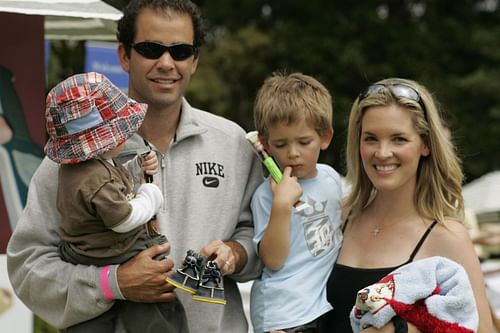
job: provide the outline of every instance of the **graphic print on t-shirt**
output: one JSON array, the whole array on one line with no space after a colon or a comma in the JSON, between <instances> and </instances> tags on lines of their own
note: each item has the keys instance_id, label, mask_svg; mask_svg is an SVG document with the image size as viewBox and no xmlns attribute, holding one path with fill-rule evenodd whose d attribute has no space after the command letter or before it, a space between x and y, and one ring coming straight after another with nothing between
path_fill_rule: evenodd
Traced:
<instances>
[{"instance_id":1,"label":"graphic print on t-shirt","mask_svg":"<svg viewBox=\"0 0 500 333\"><path fill-rule=\"evenodd\" d=\"M314 257L318 256L340 243L340 239L341 235L336 233L330 220L329 216L325 214L326 206L327 208L328 201L319 202L309 197L307 201L310 207L302 211L295 213L303 217L303 222L304 234L309 250Z\"/></svg>"}]
</instances>

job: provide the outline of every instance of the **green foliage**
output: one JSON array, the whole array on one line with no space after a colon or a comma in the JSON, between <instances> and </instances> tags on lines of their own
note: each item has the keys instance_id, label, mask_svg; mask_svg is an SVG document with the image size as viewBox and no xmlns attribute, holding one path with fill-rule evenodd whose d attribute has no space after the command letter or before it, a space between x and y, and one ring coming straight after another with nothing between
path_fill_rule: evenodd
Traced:
<instances>
[{"instance_id":1,"label":"green foliage","mask_svg":"<svg viewBox=\"0 0 500 333\"><path fill-rule=\"evenodd\" d=\"M269 0L194 0L202 9L208 22L209 31L208 42L202 51L198 72L193 78L188 94L192 104L236 121L248 130L253 129L252 107L256 93L265 78L274 71L301 72L314 76L329 88L334 98L334 120L335 136L331 148L320 157L322 161L331 164L342 172L346 125L351 103L368 84L382 78L394 76L414 79L427 86L435 95L450 124L469 181L500 166L499 142L500 134L500 45L497 38L500 34L500 3L495 0L461 0L453 1L419 0L372 0L351 2L342 0ZM116 7L121 9L128 2L124 0L107 0Z\"/></svg>"},{"instance_id":2,"label":"green foliage","mask_svg":"<svg viewBox=\"0 0 500 333\"><path fill-rule=\"evenodd\" d=\"M49 324L44 321L40 318L38 316L34 315L34 333L56 333L59 331L58 330Z\"/></svg>"},{"instance_id":3,"label":"green foliage","mask_svg":"<svg viewBox=\"0 0 500 333\"><path fill-rule=\"evenodd\" d=\"M47 92L58 83L62 80L76 73L82 73L84 66L84 41L74 41L56 40L51 42L49 62L49 70L47 76Z\"/></svg>"},{"instance_id":4,"label":"green foliage","mask_svg":"<svg viewBox=\"0 0 500 333\"><path fill-rule=\"evenodd\" d=\"M252 107L255 94L265 78L275 70L299 71L316 77L329 88L334 98L334 121L335 135L332 147L321 156L322 161L333 165L342 172L346 125L351 103L369 83L390 76L404 77L419 81L432 91L451 125L455 142L462 157L468 181L500 166L500 155L491 153L499 150L498 140L492 138L500 138L500 98L498 93L500 86L500 47L498 41L500 30L498 2L469 0L453 1L402 1L398 0L351 2L337 0L313 1L285 0L268 2L251 0L238 0L238 5L228 0L198 1L209 21L211 35L189 93L189 98L201 107L234 120L247 129L252 128Z\"/></svg>"},{"instance_id":5,"label":"green foliage","mask_svg":"<svg viewBox=\"0 0 500 333\"><path fill-rule=\"evenodd\" d=\"M216 40L201 55L201 65L193 78L188 95L194 105L204 105L210 111L229 118L237 122L247 130L253 129L253 121L252 110L254 97L260 84L269 73L269 68L267 64L273 53L267 51L272 48L272 41L270 37L252 26L246 26L232 33L224 29L217 31Z\"/></svg>"}]
</instances>

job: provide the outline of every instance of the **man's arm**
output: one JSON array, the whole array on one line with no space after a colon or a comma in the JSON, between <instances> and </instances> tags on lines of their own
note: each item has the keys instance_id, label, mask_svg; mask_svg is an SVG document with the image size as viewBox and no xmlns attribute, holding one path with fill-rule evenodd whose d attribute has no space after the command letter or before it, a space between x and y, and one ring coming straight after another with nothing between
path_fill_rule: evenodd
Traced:
<instances>
[{"instance_id":1,"label":"man's arm","mask_svg":"<svg viewBox=\"0 0 500 333\"><path fill-rule=\"evenodd\" d=\"M58 248L60 241L58 230L61 218L56 209L56 201L58 168L57 164L45 158L33 177L30 184L27 203L7 248L7 260L9 277L18 297L35 313L51 324L59 328L64 328L93 318L109 309L113 303L105 299L101 286L101 268L93 266L75 265L65 262L60 258ZM169 301L175 298L172 287L165 282L166 272L170 271L173 265L171 260L156 261L150 258L169 249L167 244L145 250L125 264L110 266L108 281L110 290L114 298L146 302Z\"/></svg>"},{"instance_id":2,"label":"man's arm","mask_svg":"<svg viewBox=\"0 0 500 333\"><path fill-rule=\"evenodd\" d=\"M109 309L112 303L105 301L100 288L98 268L92 266L72 265L61 260L58 250L60 239L57 231L60 223L60 217L56 208L56 201L58 165L50 160L45 158L33 177L30 184L27 203L9 242L7 250L7 259L9 278L18 296L32 311L51 324L57 327L62 328L90 319ZM116 267L112 267L110 274L111 279L116 276Z\"/></svg>"},{"instance_id":3,"label":"man's arm","mask_svg":"<svg viewBox=\"0 0 500 333\"><path fill-rule=\"evenodd\" d=\"M262 164L259 158L254 152L244 137L242 150L247 156L241 160L248 161L250 167L247 176L247 182L244 195L241 204L239 222L230 240L241 247L238 249L246 254L246 256L241 256L242 262L235 265L242 268L235 271L231 276L236 282L245 282L257 278L261 273L263 266L257 254L253 242L254 232L254 227L250 204L252 197L256 189L262 182L264 178Z\"/></svg>"}]
</instances>

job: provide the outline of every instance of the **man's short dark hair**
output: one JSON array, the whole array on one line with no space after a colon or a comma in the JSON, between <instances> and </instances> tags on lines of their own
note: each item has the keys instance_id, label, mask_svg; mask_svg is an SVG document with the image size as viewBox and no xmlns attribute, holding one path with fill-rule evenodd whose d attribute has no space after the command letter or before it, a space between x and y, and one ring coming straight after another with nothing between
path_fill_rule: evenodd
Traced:
<instances>
[{"instance_id":1,"label":"man's short dark hair","mask_svg":"<svg viewBox=\"0 0 500 333\"><path fill-rule=\"evenodd\" d=\"M131 0L124 9L122 18L119 20L117 30L117 40L124 45L127 56L130 57L131 46L134 42L136 31L136 23L139 12L144 8L149 8L158 11L165 11L170 10L175 12L189 15L192 21L194 33L194 37L193 44L197 50L201 47L204 42L205 34L205 27L200 9L196 4L189 0Z\"/></svg>"}]
</instances>

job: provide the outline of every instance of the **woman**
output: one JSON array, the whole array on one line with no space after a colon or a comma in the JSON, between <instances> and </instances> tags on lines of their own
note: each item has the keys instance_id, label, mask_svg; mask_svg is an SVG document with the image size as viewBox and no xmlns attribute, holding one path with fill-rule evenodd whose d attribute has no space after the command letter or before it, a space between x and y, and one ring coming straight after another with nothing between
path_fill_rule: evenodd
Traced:
<instances>
[{"instance_id":1,"label":"woman","mask_svg":"<svg viewBox=\"0 0 500 333\"><path fill-rule=\"evenodd\" d=\"M408 262L434 256L446 257L462 265L468 273L473 290L479 315L479 325L478 332L489 333L493 331L480 265L467 231L463 224L463 201L461 193L462 171L453 146L443 131L442 121L434 101L428 90L414 81L393 78L380 81L370 86L353 104L349 121L347 149L347 178L353 188L344 204L344 241L337 261L328 282L328 299L335 308L324 317L325 332L351 332L348 315L354 304L357 291L377 281L395 269ZM377 332L407 332L419 332L414 326L400 321L390 323L379 330L372 327L365 329L362 333Z\"/></svg>"}]
</instances>

